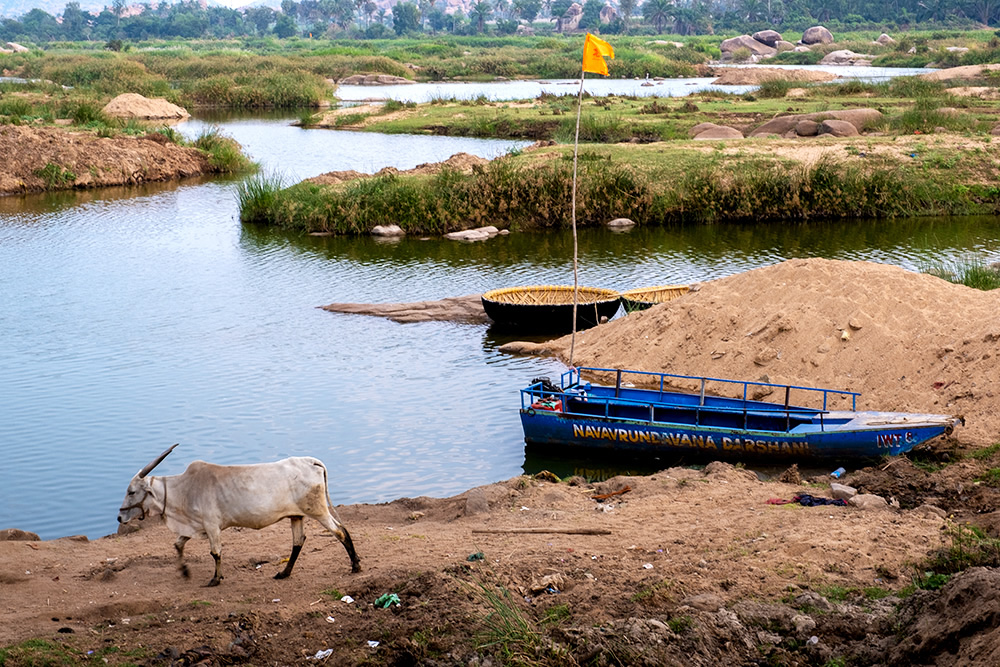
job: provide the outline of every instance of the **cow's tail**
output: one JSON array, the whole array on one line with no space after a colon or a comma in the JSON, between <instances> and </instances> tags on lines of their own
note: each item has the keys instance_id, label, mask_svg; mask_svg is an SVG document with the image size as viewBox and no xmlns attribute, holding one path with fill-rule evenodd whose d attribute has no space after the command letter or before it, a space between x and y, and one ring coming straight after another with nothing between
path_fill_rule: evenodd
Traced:
<instances>
[{"instance_id":1,"label":"cow's tail","mask_svg":"<svg viewBox=\"0 0 1000 667\"><path fill-rule=\"evenodd\" d=\"M323 472L325 493L327 498L329 511L339 525L343 526L343 522L339 516L329 494L328 474L326 466L322 462L317 459L314 464L321 468Z\"/></svg>"}]
</instances>

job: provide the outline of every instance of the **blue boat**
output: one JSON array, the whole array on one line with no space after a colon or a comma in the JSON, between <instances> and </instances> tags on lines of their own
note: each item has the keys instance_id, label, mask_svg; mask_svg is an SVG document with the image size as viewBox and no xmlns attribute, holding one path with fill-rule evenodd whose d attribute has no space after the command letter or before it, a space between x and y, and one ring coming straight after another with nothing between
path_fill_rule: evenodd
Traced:
<instances>
[{"instance_id":1,"label":"blue boat","mask_svg":"<svg viewBox=\"0 0 1000 667\"><path fill-rule=\"evenodd\" d=\"M901 454L935 437L950 434L964 419L959 416L856 410L858 393L838 390L639 371L577 367L562 374L559 387L542 377L521 390L521 419L526 442L530 445L568 447L583 451L601 451L668 456L694 454L701 458L784 460L833 459L868 459ZM581 375L615 377L614 387L583 381ZM791 404L792 395L817 407ZM668 390L669 386L693 387L690 392ZM766 396L779 396L779 402L758 400Z\"/></svg>"}]
</instances>

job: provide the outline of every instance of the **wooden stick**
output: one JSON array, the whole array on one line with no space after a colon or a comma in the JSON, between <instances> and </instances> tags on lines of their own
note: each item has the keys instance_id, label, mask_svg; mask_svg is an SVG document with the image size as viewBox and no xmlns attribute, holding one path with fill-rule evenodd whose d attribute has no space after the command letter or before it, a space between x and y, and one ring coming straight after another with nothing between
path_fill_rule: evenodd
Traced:
<instances>
[{"instance_id":1,"label":"wooden stick","mask_svg":"<svg viewBox=\"0 0 1000 667\"><path fill-rule=\"evenodd\" d=\"M623 494L627 492L631 491L631 487L627 485L620 490L605 494L591 496L592 499L600 501L605 500L614 496Z\"/></svg>"},{"instance_id":2,"label":"wooden stick","mask_svg":"<svg viewBox=\"0 0 1000 667\"><path fill-rule=\"evenodd\" d=\"M609 529L591 528L566 529L552 528L515 528L513 529L473 529L471 533L478 534L502 534L506 533L523 534L561 534L584 535L608 535L612 533Z\"/></svg>"}]
</instances>

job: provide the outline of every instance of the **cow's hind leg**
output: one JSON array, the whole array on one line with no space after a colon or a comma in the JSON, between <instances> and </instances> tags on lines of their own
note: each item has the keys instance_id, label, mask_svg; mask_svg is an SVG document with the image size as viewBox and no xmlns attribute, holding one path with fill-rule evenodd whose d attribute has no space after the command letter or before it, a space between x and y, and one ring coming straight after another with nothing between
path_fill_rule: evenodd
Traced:
<instances>
[{"instance_id":1,"label":"cow's hind leg","mask_svg":"<svg viewBox=\"0 0 1000 667\"><path fill-rule=\"evenodd\" d=\"M303 545L305 540L304 529L304 521L302 516L294 517L290 517L293 541L291 554L284 570L275 575L274 579L283 579L289 577Z\"/></svg>"},{"instance_id":2,"label":"cow's hind leg","mask_svg":"<svg viewBox=\"0 0 1000 667\"><path fill-rule=\"evenodd\" d=\"M334 519L332 515L328 513L326 515L314 516L322 525L333 533L345 547L350 558L352 566L352 572L356 573L361 571L360 559L356 552L350 535L345 527Z\"/></svg>"},{"instance_id":3,"label":"cow's hind leg","mask_svg":"<svg viewBox=\"0 0 1000 667\"><path fill-rule=\"evenodd\" d=\"M223 578L221 571L221 531L217 528L213 530L209 528L206 532L210 546L210 551L215 563L215 572L213 577L207 585L207 587L211 587L218 586Z\"/></svg>"},{"instance_id":4,"label":"cow's hind leg","mask_svg":"<svg viewBox=\"0 0 1000 667\"><path fill-rule=\"evenodd\" d=\"M183 561L183 553L184 547L190 538L186 536L178 536L174 544L178 559L178 569L184 578L189 578L190 576L187 565Z\"/></svg>"}]
</instances>

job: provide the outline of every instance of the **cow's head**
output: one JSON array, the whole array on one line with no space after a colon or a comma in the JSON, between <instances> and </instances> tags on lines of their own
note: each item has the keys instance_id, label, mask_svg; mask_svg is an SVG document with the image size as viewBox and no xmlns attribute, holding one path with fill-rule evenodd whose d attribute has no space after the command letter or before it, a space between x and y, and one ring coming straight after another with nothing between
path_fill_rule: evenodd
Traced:
<instances>
[{"instance_id":1,"label":"cow's head","mask_svg":"<svg viewBox=\"0 0 1000 667\"><path fill-rule=\"evenodd\" d=\"M177 445L177 443L166 450L158 457L138 472L132 479L128 487L124 501L118 515L118 522L124 524L136 518L145 519L148 503L153 499L150 479L146 477Z\"/></svg>"}]
</instances>

